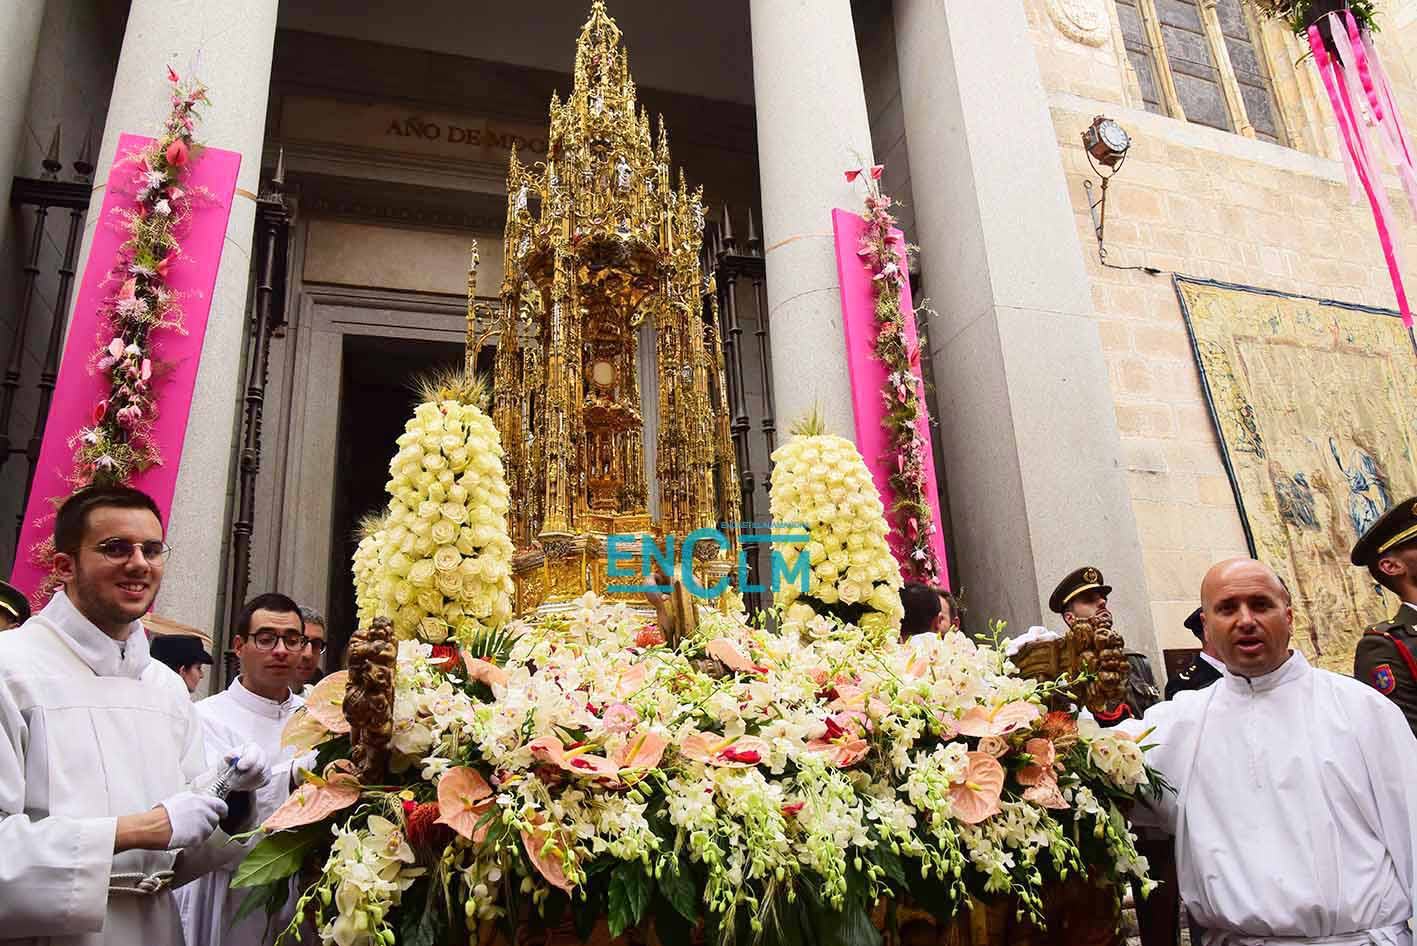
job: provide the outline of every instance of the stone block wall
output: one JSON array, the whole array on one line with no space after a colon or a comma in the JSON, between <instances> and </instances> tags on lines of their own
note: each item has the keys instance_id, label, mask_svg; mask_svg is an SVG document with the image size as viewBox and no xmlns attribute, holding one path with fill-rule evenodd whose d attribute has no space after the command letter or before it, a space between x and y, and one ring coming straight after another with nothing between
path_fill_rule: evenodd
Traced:
<instances>
[{"instance_id":1,"label":"stone block wall","mask_svg":"<svg viewBox=\"0 0 1417 946\"><path fill-rule=\"evenodd\" d=\"M1142 111L1112 41L1093 47L1064 36L1048 8L1052 0L1026 0L1090 280L1146 567L1154 623L1163 648L1195 646L1180 622L1198 602L1199 579L1212 562L1247 550L1170 273L1180 274L1381 307L1395 307L1393 292L1366 202L1354 204L1336 154L1327 100L1311 100L1308 110L1285 106L1298 148L1278 146ZM1083 182L1093 176L1078 136L1100 112L1119 121L1134 139L1127 162L1109 188L1106 233L1109 263L1158 267L1164 276L1100 266ZM1417 3L1392 3L1377 41L1409 130L1417 127ZM1417 226L1394 177L1388 188L1398 220L1397 241L1407 249L1406 285L1417 286ZM1310 64L1302 63L1292 75L1276 74L1276 82L1303 89ZM1103 8L1112 18L1111 0L1052 5Z\"/></svg>"}]
</instances>

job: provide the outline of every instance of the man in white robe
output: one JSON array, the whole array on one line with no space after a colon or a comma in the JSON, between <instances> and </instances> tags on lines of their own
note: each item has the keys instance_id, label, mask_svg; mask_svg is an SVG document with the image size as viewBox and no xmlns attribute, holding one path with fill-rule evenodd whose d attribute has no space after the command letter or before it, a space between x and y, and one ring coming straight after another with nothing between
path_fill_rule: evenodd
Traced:
<instances>
[{"instance_id":1,"label":"man in white robe","mask_svg":"<svg viewBox=\"0 0 1417 946\"><path fill-rule=\"evenodd\" d=\"M1136 736L1155 727L1145 741L1156 744L1147 759L1177 790L1152 809L1137 812L1138 823L1158 823L1175 834L1181 896L1194 921L1206 930L1205 946L1251 946L1298 943L1338 946L1409 946L1417 891L1417 744L1400 710L1370 688L1354 680L1312 667L1300 653L1289 649L1293 618L1289 595L1270 568L1254 560L1238 559L1217 564L1206 575L1201 592L1206 635L1226 666L1224 678L1206 690L1184 692L1120 727Z\"/></svg>"},{"instance_id":2,"label":"man in white robe","mask_svg":"<svg viewBox=\"0 0 1417 946\"><path fill-rule=\"evenodd\" d=\"M266 786L255 794L254 824L263 821L289 797L297 764L293 751L280 746L284 725L303 703L290 689L306 649L301 615L296 603L285 595L270 593L256 596L246 603L233 631L232 646L240 661L241 673L228 689L196 704L210 761L245 743L256 743L270 761ZM273 917L260 907L232 924L250 890L229 887L237 865L214 871L177 892L187 946L261 946L272 941L294 915L294 897ZM253 837L242 845L248 852L259 840ZM299 763L311 767L314 759L305 757Z\"/></svg>"},{"instance_id":3,"label":"man in white robe","mask_svg":"<svg viewBox=\"0 0 1417 946\"><path fill-rule=\"evenodd\" d=\"M63 586L46 607L19 628L0 635L0 941L90 946L182 946L182 934L170 889L232 856L217 822L226 814L226 803L199 787L215 779L204 755L199 724L181 679L150 657L139 617L147 611L160 586L167 549L156 504L142 492L115 486L82 490L61 507L55 525L56 569ZM243 747L234 789L254 789L265 781L264 762L255 746Z\"/></svg>"}]
</instances>

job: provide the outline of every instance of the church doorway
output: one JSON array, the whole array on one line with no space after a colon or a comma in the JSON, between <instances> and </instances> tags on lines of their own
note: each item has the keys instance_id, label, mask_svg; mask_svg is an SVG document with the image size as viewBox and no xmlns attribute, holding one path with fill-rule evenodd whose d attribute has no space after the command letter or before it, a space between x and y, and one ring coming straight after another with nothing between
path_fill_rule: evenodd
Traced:
<instances>
[{"instance_id":1,"label":"church doorway","mask_svg":"<svg viewBox=\"0 0 1417 946\"><path fill-rule=\"evenodd\" d=\"M334 487L327 618L331 647L327 668L339 667L347 640L357 626L351 560L359 539L354 527L364 515L381 511L387 504L388 463L396 449L395 443L417 402L417 380L435 371L460 368L464 360L464 345L434 340L348 335L344 336L337 441L337 475ZM493 348L483 350L477 369L491 381Z\"/></svg>"}]
</instances>

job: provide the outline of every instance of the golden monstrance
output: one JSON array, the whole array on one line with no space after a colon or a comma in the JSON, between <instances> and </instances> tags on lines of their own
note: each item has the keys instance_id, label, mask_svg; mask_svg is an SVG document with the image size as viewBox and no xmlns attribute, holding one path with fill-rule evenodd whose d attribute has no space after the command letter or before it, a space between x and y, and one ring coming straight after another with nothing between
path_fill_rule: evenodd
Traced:
<instances>
[{"instance_id":1,"label":"golden monstrance","mask_svg":"<svg viewBox=\"0 0 1417 946\"><path fill-rule=\"evenodd\" d=\"M518 549L514 562L517 613L554 609L590 590L603 595L609 585L649 583L649 579L608 577L607 538L631 535L637 571L641 536L684 538L694 531L738 521L740 504L735 458L729 435L721 337L699 260L704 219L701 189L690 192L681 171L675 187L663 118L652 141L649 115L638 106L620 30L597 0L577 41L572 92L564 103L552 94L547 159L527 168L511 156L492 416L501 436L511 497L509 532ZM702 541L695 548L693 570L709 585L734 568L738 550ZM643 604L642 594L608 595Z\"/></svg>"}]
</instances>

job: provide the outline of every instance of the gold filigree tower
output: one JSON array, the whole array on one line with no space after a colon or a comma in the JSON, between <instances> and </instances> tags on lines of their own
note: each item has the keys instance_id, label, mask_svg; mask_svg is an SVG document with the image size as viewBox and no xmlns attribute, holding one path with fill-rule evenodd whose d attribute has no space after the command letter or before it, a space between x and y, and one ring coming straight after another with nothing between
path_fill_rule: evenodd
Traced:
<instances>
[{"instance_id":1,"label":"gold filigree tower","mask_svg":"<svg viewBox=\"0 0 1417 946\"><path fill-rule=\"evenodd\" d=\"M597 0L578 38L570 97L551 97L548 157L532 167L522 167L514 152L508 177L508 205L493 418L501 434L512 496L509 526L517 555L518 611L524 612L593 590L604 593L607 583L605 539L610 534L687 535L738 518L738 487L725 410L721 342L715 310L704 308L700 250L704 219L701 190L689 191L681 171L675 185L662 117L652 139L649 115L639 107L619 29ZM696 548L706 575L726 572L733 553L707 542ZM645 436L653 436L654 470L647 469Z\"/></svg>"}]
</instances>

